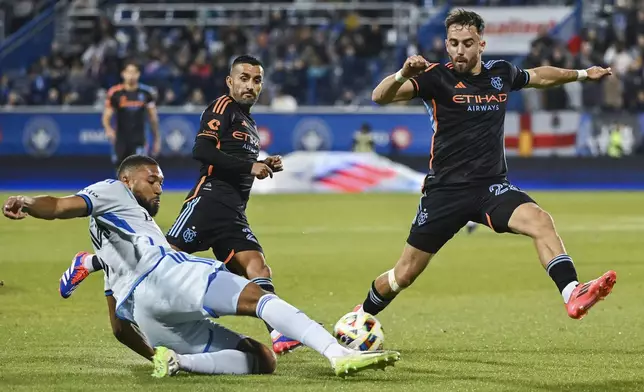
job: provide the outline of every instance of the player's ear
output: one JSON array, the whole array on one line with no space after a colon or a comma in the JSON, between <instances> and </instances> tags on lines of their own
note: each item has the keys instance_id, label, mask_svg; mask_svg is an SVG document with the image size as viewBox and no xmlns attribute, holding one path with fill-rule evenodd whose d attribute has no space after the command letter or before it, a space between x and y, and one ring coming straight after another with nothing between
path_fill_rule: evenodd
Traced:
<instances>
[{"instance_id":1,"label":"player's ear","mask_svg":"<svg viewBox=\"0 0 644 392\"><path fill-rule=\"evenodd\" d=\"M232 89L232 78L229 74L226 78L226 83L229 89Z\"/></svg>"},{"instance_id":2,"label":"player's ear","mask_svg":"<svg viewBox=\"0 0 644 392\"><path fill-rule=\"evenodd\" d=\"M483 53L486 47L486 42L485 40L481 40L479 43L479 52L480 54Z\"/></svg>"}]
</instances>

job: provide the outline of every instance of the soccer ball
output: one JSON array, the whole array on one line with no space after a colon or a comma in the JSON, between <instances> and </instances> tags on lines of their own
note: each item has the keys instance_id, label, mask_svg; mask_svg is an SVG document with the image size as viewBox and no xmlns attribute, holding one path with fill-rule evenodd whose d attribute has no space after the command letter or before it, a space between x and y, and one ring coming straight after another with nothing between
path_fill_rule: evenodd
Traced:
<instances>
[{"instance_id":1,"label":"soccer ball","mask_svg":"<svg viewBox=\"0 0 644 392\"><path fill-rule=\"evenodd\" d=\"M366 351L382 350L384 341L384 332L381 323L373 316L367 313L361 312L350 312L343 316L334 326L334 335L339 342L354 350Z\"/></svg>"}]
</instances>

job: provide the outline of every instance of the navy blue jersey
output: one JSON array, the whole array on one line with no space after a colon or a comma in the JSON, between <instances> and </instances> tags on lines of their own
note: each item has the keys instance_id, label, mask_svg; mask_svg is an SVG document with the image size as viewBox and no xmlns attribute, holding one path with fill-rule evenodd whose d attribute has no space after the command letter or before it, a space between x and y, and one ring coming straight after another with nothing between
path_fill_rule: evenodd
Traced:
<instances>
[{"instance_id":1,"label":"navy blue jersey","mask_svg":"<svg viewBox=\"0 0 644 392\"><path fill-rule=\"evenodd\" d=\"M504 60L493 60L482 64L481 72L477 75L457 73L451 63L443 64L431 64L425 72L411 79L414 89L415 96L422 99L430 117L431 126L434 132L431 145L428 176L425 185L467 183L496 178L505 178L507 171L504 143L504 124L507 101L509 92L519 90L529 83L529 73Z\"/></svg>"},{"instance_id":2,"label":"navy blue jersey","mask_svg":"<svg viewBox=\"0 0 644 392\"><path fill-rule=\"evenodd\" d=\"M123 145L139 145L141 146L145 144L145 123L147 116L147 109L155 106L155 95L151 87L141 84L132 90L127 90L123 84L111 87L107 94L106 103L106 107L113 108L116 116L116 133L117 143Z\"/></svg>"}]
</instances>

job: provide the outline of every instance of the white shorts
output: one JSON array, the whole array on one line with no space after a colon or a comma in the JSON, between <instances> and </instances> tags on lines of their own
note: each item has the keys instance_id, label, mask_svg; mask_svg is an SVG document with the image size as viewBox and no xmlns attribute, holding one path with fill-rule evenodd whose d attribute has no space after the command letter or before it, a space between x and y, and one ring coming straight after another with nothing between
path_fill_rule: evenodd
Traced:
<instances>
[{"instance_id":1,"label":"white shorts","mask_svg":"<svg viewBox=\"0 0 644 392\"><path fill-rule=\"evenodd\" d=\"M133 294L133 318L151 346L165 346L181 354L190 354L217 351L227 349L235 349L241 340L245 337L207 319L210 316L216 317L236 314L239 295L249 281L226 270L224 264L215 260L199 258L182 252L169 252L159 264L136 288ZM207 306L204 306L205 296Z\"/></svg>"}]
</instances>

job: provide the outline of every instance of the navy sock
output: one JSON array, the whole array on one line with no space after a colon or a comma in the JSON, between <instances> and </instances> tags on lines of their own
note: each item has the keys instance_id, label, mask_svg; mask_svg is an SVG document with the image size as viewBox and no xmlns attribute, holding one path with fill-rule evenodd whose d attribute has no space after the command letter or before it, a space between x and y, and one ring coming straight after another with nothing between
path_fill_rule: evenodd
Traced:
<instances>
[{"instance_id":1,"label":"navy sock","mask_svg":"<svg viewBox=\"0 0 644 392\"><path fill-rule=\"evenodd\" d=\"M577 274L572 259L567 254L562 254L551 260L546 267L546 270L556 285L560 292L569 284L574 281L578 281Z\"/></svg>"},{"instance_id":2,"label":"navy sock","mask_svg":"<svg viewBox=\"0 0 644 392\"><path fill-rule=\"evenodd\" d=\"M365 312L375 316L376 315L387 307L391 303L392 299L385 299L382 295L377 292L375 285L375 280L363 304L363 309Z\"/></svg>"},{"instance_id":3,"label":"navy sock","mask_svg":"<svg viewBox=\"0 0 644 392\"><path fill-rule=\"evenodd\" d=\"M99 256L93 255L92 258L92 266L95 272L103 269L103 265L100 261L98 257Z\"/></svg>"},{"instance_id":4,"label":"navy sock","mask_svg":"<svg viewBox=\"0 0 644 392\"><path fill-rule=\"evenodd\" d=\"M275 289L271 278L262 277L259 277L251 279L251 283L252 282L258 285L264 290L271 293L275 294ZM265 323L268 331L270 333L274 330L268 323Z\"/></svg>"}]
</instances>

